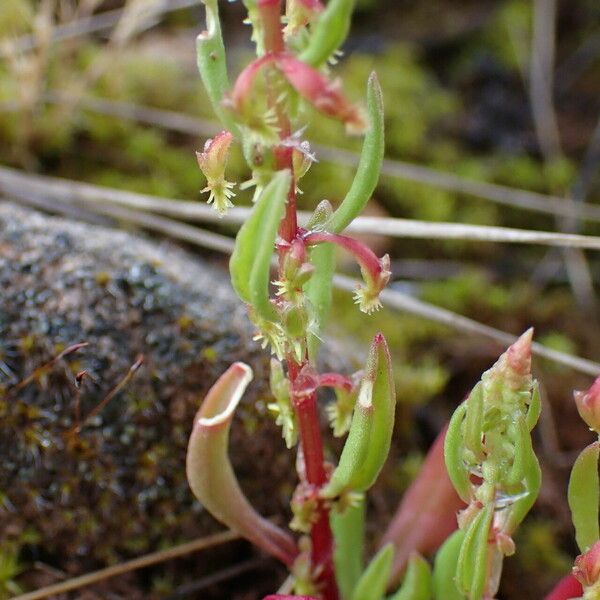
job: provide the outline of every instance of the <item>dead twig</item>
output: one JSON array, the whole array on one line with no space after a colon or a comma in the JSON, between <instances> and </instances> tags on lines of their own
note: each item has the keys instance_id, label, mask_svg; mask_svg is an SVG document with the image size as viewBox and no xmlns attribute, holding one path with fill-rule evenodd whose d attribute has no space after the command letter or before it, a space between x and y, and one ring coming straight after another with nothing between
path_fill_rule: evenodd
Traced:
<instances>
[{"instance_id":1,"label":"dead twig","mask_svg":"<svg viewBox=\"0 0 600 600\"><path fill-rule=\"evenodd\" d=\"M231 531L224 531L167 549L147 554L141 557L61 582L54 584L38 590L17 596L12 600L39 600L91 585L110 578L186 555L194 552L214 547L240 538L238 533Z\"/></svg>"}]
</instances>

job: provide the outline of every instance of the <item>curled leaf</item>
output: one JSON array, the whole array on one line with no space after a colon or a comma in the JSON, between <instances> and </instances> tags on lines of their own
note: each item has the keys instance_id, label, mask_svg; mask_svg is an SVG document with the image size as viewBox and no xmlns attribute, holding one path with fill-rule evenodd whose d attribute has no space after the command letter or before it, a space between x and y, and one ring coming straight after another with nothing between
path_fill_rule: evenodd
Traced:
<instances>
[{"instance_id":1,"label":"curled leaf","mask_svg":"<svg viewBox=\"0 0 600 600\"><path fill-rule=\"evenodd\" d=\"M445 462L450 479L456 491L463 501L468 503L470 501L471 489L468 470L463 460L462 455L463 440L462 435L462 426L465 416L467 408L467 404L465 400L454 412L451 418L445 438L444 450L445 458Z\"/></svg>"},{"instance_id":2,"label":"curled leaf","mask_svg":"<svg viewBox=\"0 0 600 600\"><path fill-rule=\"evenodd\" d=\"M233 364L219 379L208 393L195 417L186 457L186 471L189 484L195 496L214 517L287 565L291 565L297 554L296 545L291 537L272 523L259 515L251 506L240 487L228 457L228 443L230 427L234 412L247 386L253 377L252 370L246 364L237 362Z\"/></svg>"}]
</instances>

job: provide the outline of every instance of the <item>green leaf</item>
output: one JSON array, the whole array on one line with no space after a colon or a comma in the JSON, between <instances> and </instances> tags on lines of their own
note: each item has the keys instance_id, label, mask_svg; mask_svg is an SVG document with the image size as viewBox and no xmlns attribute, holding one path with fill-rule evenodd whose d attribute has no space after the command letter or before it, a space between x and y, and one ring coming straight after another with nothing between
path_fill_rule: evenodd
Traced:
<instances>
[{"instance_id":1,"label":"green leaf","mask_svg":"<svg viewBox=\"0 0 600 600\"><path fill-rule=\"evenodd\" d=\"M582 553L595 544L600 539L599 520L599 508L600 500L598 466L600 443L594 442L585 448L576 460L571 473L568 491L568 500L576 533L576 541Z\"/></svg>"},{"instance_id":2,"label":"green leaf","mask_svg":"<svg viewBox=\"0 0 600 600\"><path fill-rule=\"evenodd\" d=\"M518 499L510 506L510 510L505 528L505 533L511 535L523 520L534 504L538 496L541 485L541 470L531 442L530 436L528 436L528 443L523 451L523 456L525 457L524 484L526 494L522 497Z\"/></svg>"},{"instance_id":3,"label":"green leaf","mask_svg":"<svg viewBox=\"0 0 600 600\"><path fill-rule=\"evenodd\" d=\"M330 514L330 520L335 542L334 560L336 579L343 598L350 598L363 571L365 522L365 502L363 497L341 513L333 509Z\"/></svg>"},{"instance_id":4,"label":"green leaf","mask_svg":"<svg viewBox=\"0 0 600 600\"><path fill-rule=\"evenodd\" d=\"M509 486L513 486L521 482L524 477L528 465L533 451L530 432L526 416L518 413L515 418L514 427L516 431L516 438L514 442L514 456L513 461L504 480L505 484Z\"/></svg>"},{"instance_id":5,"label":"green leaf","mask_svg":"<svg viewBox=\"0 0 600 600\"><path fill-rule=\"evenodd\" d=\"M464 531L458 530L449 536L437 552L434 563L433 576L433 582L434 596L435 600L466 600L465 596L459 591L456 585L456 574L460 550L464 539Z\"/></svg>"},{"instance_id":6,"label":"green leaf","mask_svg":"<svg viewBox=\"0 0 600 600\"><path fill-rule=\"evenodd\" d=\"M527 424L530 431L535 427L539 418L541 411L541 400L538 381L534 379L532 390L531 398L528 409L527 414Z\"/></svg>"},{"instance_id":7,"label":"green leaf","mask_svg":"<svg viewBox=\"0 0 600 600\"><path fill-rule=\"evenodd\" d=\"M345 491L364 492L373 485L389 453L394 423L396 399L390 355L385 338L379 333L372 344L354 412L349 434L342 452L338 466L334 471L330 481L321 492L323 498L333 498Z\"/></svg>"},{"instance_id":8,"label":"green leaf","mask_svg":"<svg viewBox=\"0 0 600 600\"><path fill-rule=\"evenodd\" d=\"M392 544L388 544L379 551L371 561L359 580L350 599L353 600L382 600L384 596L391 569L393 559L394 551Z\"/></svg>"},{"instance_id":9,"label":"green leaf","mask_svg":"<svg viewBox=\"0 0 600 600\"><path fill-rule=\"evenodd\" d=\"M327 243L310 248L309 262L316 268L304 289L312 308L313 325L309 334L308 349L311 362L316 363L317 355L321 340L319 336L324 324L327 320L330 311L332 299L332 280L335 269L335 249L333 244Z\"/></svg>"},{"instance_id":10,"label":"green leaf","mask_svg":"<svg viewBox=\"0 0 600 600\"><path fill-rule=\"evenodd\" d=\"M376 74L372 73L369 78L367 92L367 107L369 119L369 129L366 133L361 152L360 159L353 182L346 196L333 215L327 226L328 230L338 234L348 226L350 222L360 214L373 194L378 181L384 154L384 113L382 92Z\"/></svg>"},{"instance_id":11,"label":"green leaf","mask_svg":"<svg viewBox=\"0 0 600 600\"><path fill-rule=\"evenodd\" d=\"M431 600L433 591L433 586L431 570L428 562L417 553L413 553L410 558L406 574L401 587L389 600Z\"/></svg>"},{"instance_id":12,"label":"green leaf","mask_svg":"<svg viewBox=\"0 0 600 600\"><path fill-rule=\"evenodd\" d=\"M307 46L299 57L302 61L316 68L323 66L327 61L341 46L345 40L349 32L352 14L356 0L330 0L326 8L312 27L311 36Z\"/></svg>"},{"instance_id":13,"label":"green leaf","mask_svg":"<svg viewBox=\"0 0 600 600\"><path fill-rule=\"evenodd\" d=\"M269 320L275 319L275 312L269 300L270 265L279 224L285 212L285 204L291 180L290 172L286 170L277 172L271 181L265 188L248 219L242 226L237 234L235 246L229 265L233 287L242 301L252 305L259 315Z\"/></svg>"},{"instance_id":14,"label":"green leaf","mask_svg":"<svg viewBox=\"0 0 600 600\"><path fill-rule=\"evenodd\" d=\"M222 35L217 0L203 0L206 10L206 25L207 29L198 36L196 41L197 57L197 64L203 84L206 89L214 111L224 125L235 135L239 134L238 128L231 116L222 106L223 97L230 86L227 71L225 52Z\"/></svg>"},{"instance_id":15,"label":"green leaf","mask_svg":"<svg viewBox=\"0 0 600 600\"><path fill-rule=\"evenodd\" d=\"M456 579L457 586L465 593L470 600L482 600L488 576L488 553L491 549L488 540L494 512L494 504L490 503L482 508L467 528L459 555Z\"/></svg>"},{"instance_id":16,"label":"green leaf","mask_svg":"<svg viewBox=\"0 0 600 600\"><path fill-rule=\"evenodd\" d=\"M357 491L356 481L359 477L363 465L367 455L372 433L374 419L373 394L373 382L367 378L362 380L348 435L345 442L339 462L326 486L321 491L321 497L326 498L334 498L346 491Z\"/></svg>"},{"instance_id":17,"label":"green leaf","mask_svg":"<svg viewBox=\"0 0 600 600\"><path fill-rule=\"evenodd\" d=\"M445 440L444 451L446 467L451 481L458 494L464 502L469 502L470 498L470 487L469 474L462 457L463 441L462 425L467 409L467 401L463 401L455 410L451 418Z\"/></svg>"},{"instance_id":18,"label":"green leaf","mask_svg":"<svg viewBox=\"0 0 600 600\"><path fill-rule=\"evenodd\" d=\"M483 459L484 455L482 439L483 427L484 406L483 387L482 383L478 382L469 395L466 402L466 416L464 424L464 446L473 452L477 460Z\"/></svg>"}]
</instances>

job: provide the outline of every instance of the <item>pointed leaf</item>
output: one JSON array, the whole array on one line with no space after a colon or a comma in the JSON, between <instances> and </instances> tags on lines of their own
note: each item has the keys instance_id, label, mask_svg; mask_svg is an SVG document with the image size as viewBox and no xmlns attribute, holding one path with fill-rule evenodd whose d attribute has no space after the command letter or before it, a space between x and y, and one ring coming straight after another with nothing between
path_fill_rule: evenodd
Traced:
<instances>
[{"instance_id":1,"label":"pointed leaf","mask_svg":"<svg viewBox=\"0 0 600 600\"><path fill-rule=\"evenodd\" d=\"M401 587L389 600L431 600L433 592L433 586L431 570L428 562L417 553L413 553L410 558L407 571Z\"/></svg>"},{"instance_id":2,"label":"pointed leaf","mask_svg":"<svg viewBox=\"0 0 600 600\"><path fill-rule=\"evenodd\" d=\"M393 431L396 399L390 355L385 338L378 333L372 344L348 436L338 466L334 472L329 483L321 492L323 498L332 498L345 491L364 492L373 485L388 455Z\"/></svg>"},{"instance_id":3,"label":"pointed leaf","mask_svg":"<svg viewBox=\"0 0 600 600\"><path fill-rule=\"evenodd\" d=\"M576 541L582 553L590 547L600 538L599 521L600 485L598 471L598 464L600 447L599 442L594 442L585 448L576 460L571 473L568 491L568 499L576 534Z\"/></svg>"},{"instance_id":4,"label":"pointed leaf","mask_svg":"<svg viewBox=\"0 0 600 600\"><path fill-rule=\"evenodd\" d=\"M296 544L289 535L261 516L253 509L240 488L228 457L228 443L230 427L234 412L247 386L253 377L252 370L246 364L237 362L233 364L212 387L195 417L193 429L189 442L186 461L186 471L189 484L195 496L214 517L287 565L291 565L297 554Z\"/></svg>"},{"instance_id":5,"label":"pointed leaf","mask_svg":"<svg viewBox=\"0 0 600 600\"><path fill-rule=\"evenodd\" d=\"M352 420L349 432L341 454L339 462L328 483L321 491L321 497L326 498L334 498L347 490L358 491L356 482L366 458L371 440L374 419L373 394L373 382L369 379L363 379L360 387L356 404L354 408Z\"/></svg>"},{"instance_id":6,"label":"pointed leaf","mask_svg":"<svg viewBox=\"0 0 600 600\"><path fill-rule=\"evenodd\" d=\"M393 559L393 546L390 544L380 550L371 561L358 582L350 600L382 600L384 596Z\"/></svg>"}]
</instances>

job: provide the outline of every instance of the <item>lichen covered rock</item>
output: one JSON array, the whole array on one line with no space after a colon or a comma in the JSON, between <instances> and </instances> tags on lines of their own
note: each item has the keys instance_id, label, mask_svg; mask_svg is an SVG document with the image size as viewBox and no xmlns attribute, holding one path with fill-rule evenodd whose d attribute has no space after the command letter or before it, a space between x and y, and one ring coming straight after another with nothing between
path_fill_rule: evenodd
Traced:
<instances>
[{"instance_id":1,"label":"lichen covered rock","mask_svg":"<svg viewBox=\"0 0 600 600\"><path fill-rule=\"evenodd\" d=\"M194 501L185 479L185 451L194 413L208 388L233 360L251 363L256 376L234 422L232 433L233 462L244 490L264 515L284 514L294 476L292 459L271 419L260 418L265 392L266 358L257 348L243 308L235 297L223 272L190 254L119 231L52 218L5 203L0 205L0 454L0 538L33 540L33 555L52 557L51 564L72 571L80 571L201 535L218 526ZM76 373L86 370L80 388L82 420L122 380L140 353L145 361L130 382L91 419L84 422L80 434L73 433L77 412ZM88 345L41 369L66 347L84 341ZM17 384L31 374L31 381L19 388Z\"/></svg>"}]
</instances>

